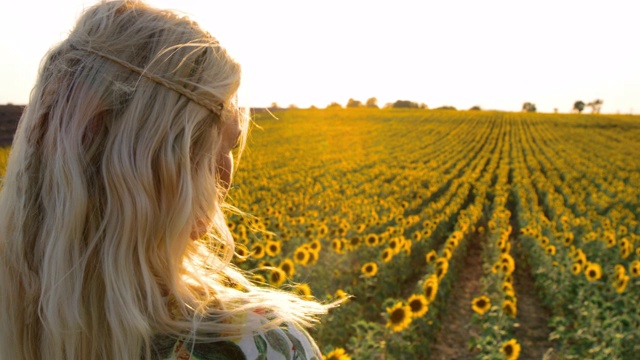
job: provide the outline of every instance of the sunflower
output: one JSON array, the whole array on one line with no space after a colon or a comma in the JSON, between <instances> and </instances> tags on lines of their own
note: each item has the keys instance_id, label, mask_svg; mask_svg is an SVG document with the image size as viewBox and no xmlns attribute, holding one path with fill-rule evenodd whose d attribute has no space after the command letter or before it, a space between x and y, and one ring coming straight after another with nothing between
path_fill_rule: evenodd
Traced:
<instances>
[{"instance_id":1,"label":"sunflower","mask_svg":"<svg viewBox=\"0 0 640 360\"><path fill-rule=\"evenodd\" d=\"M345 299L349 297L349 295L341 289L338 289L335 293L334 297L337 299Z\"/></svg>"},{"instance_id":2,"label":"sunflower","mask_svg":"<svg viewBox=\"0 0 640 360\"><path fill-rule=\"evenodd\" d=\"M294 255L294 262L301 265L306 265L309 261L310 256L309 251L308 251L303 247L299 247L295 250Z\"/></svg>"},{"instance_id":3,"label":"sunflower","mask_svg":"<svg viewBox=\"0 0 640 360\"><path fill-rule=\"evenodd\" d=\"M235 247L236 262L244 262L247 258L249 255L249 251L245 245L241 244L236 244Z\"/></svg>"},{"instance_id":4,"label":"sunflower","mask_svg":"<svg viewBox=\"0 0 640 360\"><path fill-rule=\"evenodd\" d=\"M403 249L407 255L410 255L411 253L412 241L410 240L405 240L403 244Z\"/></svg>"},{"instance_id":5,"label":"sunflower","mask_svg":"<svg viewBox=\"0 0 640 360\"><path fill-rule=\"evenodd\" d=\"M428 312L428 302L427 298L423 295L419 295L413 294L408 300L408 304L410 308L411 312L413 318L417 318L421 317Z\"/></svg>"},{"instance_id":6,"label":"sunflower","mask_svg":"<svg viewBox=\"0 0 640 360\"><path fill-rule=\"evenodd\" d=\"M379 243L379 239L377 235L375 234L368 234L365 238L365 244L368 246L372 246L370 247L377 246Z\"/></svg>"},{"instance_id":7,"label":"sunflower","mask_svg":"<svg viewBox=\"0 0 640 360\"><path fill-rule=\"evenodd\" d=\"M326 356L323 356L323 360L351 360L351 358L346 352L343 348L337 348L332 351Z\"/></svg>"},{"instance_id":8,"label":"sunflower","mask_svg":"<svg viewBox=\"0 0 640 360\"><path fill-rule=\"evenodd\" d=\"M500 262L496 262L492 267L491 271L495 274L501 271L502 267Z\"/></svg>"},{"instance_id":9,"label":"sunflower","mask_svg":"<svg viewBox=\"0 0 640 360\"><path fill-rule=\"evenodd\" d=\"M317 263L319 257L318 252L312 251L307 247L306 249L309 255L309 259L308 260L307 265L313 265Z\"/></svg>"},{"instance_id":10,"label":"sunflower","mask_svg":"<svg viewBox=\"0 0 640 360\"><path fill-rule=\"evenodd\" d=\"M585 270L585 274L587 278L587 280L592 281L594 281L600 279L602 274L602 269L600 265L596 263L590 263L586 266Z\"/></svg>"},{"instance_id":11,"label":"sunflower","mask_svg":"<svg viewBox=\"0 0 640 360\"><path fill-rule=\"evenodd\" d=\"M439 280L441 280L446 274L448 270L449 264L447 259L445 258L440 258L436 260L436 273Z\"/></svg>"},{"instance_id":12,"label":"sunflower","mask_svg":"<svg viewBox=\"0 0 640 360\"><path fill-rule=\"evenodd\" d=\"M280 253L281 249L281 245L280 241L272 240L268 240L265 248L266 254L270 257L274 257L278 255Z\"/></svg>"},{"instance_id":13,"label":"sunflower","mask_svg":"<svg viewBox=\"0 0 640 360\"><path fill-rule=\"evenodd\" d=\"M449 248L445 248L443 251L443 255L442 257L448 260L450 260L451 256L452 256L452 252Z\"/></svg>"},{"instance_id":14,"label":"sunflower","mask_svg":"<svg viewBox=\"0 0 640 360\"><path fill-rule=\"evenodd\" d=\"M511 250L511 243L509 242L508 241L503 249L501 249L501 253L508 254Z\"/></svg>"},{"instance_id":15,"label":"sunflower","mask_svg":"<svg viewBox=\"0 0 640 360\"><path fill-rule=\"evenodd\" d=\"M375 276L377 274L378 268L377 264L374 262L368 262L362 266L361 270L364 275L364 276L369 277Z\"/></svg>"},{"instance_id":16,"label":"sunflower","mask_svg":"<svg viewBox=\"0 0 640 360\"><path fill-rule=\"evenodd\" d=\"M388 321L386 327L390 328L394 332L398 332L408 327L412 320L411 309L409 305L406 305L401 302L397 302L393 307L386 309L389 316Z\"/></svg>"},{"instance_id":17,"label":"sunflower","mask_svg":"<svg viewBox=\"0 0 640 360\"><path fill-rule=\"evenodd\" d=\"M573 242L574 238L574 234L570 232L565 232L563 235L563 239L562 241L564 246L570 246Z\"/></svg>"},{"instance_id":18,"label":"sunflower","mask_svg":"<svg viewBox=\"0 0 640 360\"><path fill-rule=\"evenodd\" d=\"M261 243L256 243L252 245L251 250L252 254L252 258L256 259L260 259L264 257L265 255L265 248L263 244Z\"/></svg>"},{"instance_id":19,"label":"sunflower","mask_svg":"<svg viewBox=\"0 0 640 360\"><path fill-rule=\"evenodd\" d=\"M556 247L553 245L548 245L545 249L545 250L547 254L552 256L556 255Z\"/></svg>"},{"instance_id":20,"label":"sunflower","mask_svg":"<svg viewBox=\"0 0 640 360\"><path fill-rule=\"evenodd\" d=\"M269 276L269 283L274 286L277 287L283 284L287 278L286 273L282 270L279 268L272 268L270 273Z\"/></svg>"},{"instance_id":21,"label":"sunflower","mask_svg":"<svg viewBox=\"0 0 640 360\"><path fill-rule=\"evenodd\" d=\"M343 241L340 239L333 239L331 243L331 247L333 251L339 254L341 254L343 253L344 245Z\"/></svg>"},{"instance_id":22,"label":"sunflower","mask_svg":"<svg viewBox=\"0 0 640 360\"><path fill-rule=\"evenodd\" d=\"M438 291L438 280L436 275L432 275L424 282L423 287L425 298L427 299L428 303L432 303L434 301Z\"/></svg>"},{"instance_id":23,"label":"sunflower","mask_svg":"<svg viewBox=\"0 0 640 360\"><path fill-rule=\"evenodd\" d=\"M606 247L609 248L610 248L616 245L617 241L616 240L615 234L610 232L606 232L604 236L605 237Z\"/></svg>"},{"instance_id":24,"label":"sunflower","mask_svg":"<svg viewBox=\"0 0 640 360\"><path fill-rule=\"evenodd\" d=\"M500 261L502 264L502 269L505 273L510 274L515 270L515 262L511 255L507 254L501 254Z\"/></svg>"},{"instance_id":25,"label":"sunflower","mask_svg":"<svg viewBox=\"0 0 640 360\"><path fill-rule=\"evenodd\" d=\"M322 246L320 240L317 239L308 244L309 250L315 252L316 254L321 250Z\"/></svg>"},{"instance_id":26,"label":"sunflower","mask_svg":"<svg viewBox=\"0 0 640 360\"><path fill-rule=\"evenodd\" d=\"M309 300L313 298L309 285L305 283L299 283L301 284L297 284L294 288L295 293L301 297L305 299Z\"/></svg>"},{"instance_id":27,"label":"sunflower","mask_svg":"<svg viewBox=\"0 0 640 360\"><path fill-rule=\"evenodd\" d=\"M394 255L399 253L401 246L400 241L398 237L393 237L389 242L388 248L392 250Z\"/></svg>"},{"instance_id":28,"label":"sunflower","mask_svg":"<svg viewBox=\"0 0 640 360\"><path fill-rule=\"evenodd\" d=\"M415 231L412 235L412 239L415 241L420 241L422 238L422 233L419 231Z\"/></svg>"},{"instance_id":29,"label":"sunflower","mask_svg":"<svg viewBox=\"0 0 640 360\"><path fill-rule=\"evenodd\" d=\"M614 279L613 283L613 287L614 287L617 293L623 293L627 285L629 278L629 276L625 275L623 275L618 278Z\"/></svg>"},{"instance_id":30,"label":"sunflower","mask_svg":"<svg viewBox=\"0 0 640 360\"><path fill-rule=\"evenodd\" d=\"M435 250L431 250L426 256L426 261L427 263L431 263L433 261L437 259L437 254Z\"/></svg>"},{"instance_id":31,"label":"sunflower","mask_svg":"<svg viewBox=\"0 0 640 360\"><path fill-rule=\"evenodd\" d=\"M548 237L544 236L543 236L540 241L541 246L544 248L548 245L550 241Z\"/></svg>"},{"instance_id":32,"label":"sunflower","mask_svg":"<svg viewBox=\"0 0 640 360\"><path fill-rule=\"evenodd\" d=\"M361 239L358 235L351 237L348 242L348 246L350 250L354 250L358 248L359 247L361 243Z\"/></svg>"},{"instance_id":33,"label":"sunflower","mask_svg":"<svg viewBox=\"0 0 640 360\"><path fill-rule=\"evenodd\" d=\"M291 259L287 258L286 258L280 263L279 268L284 271L288 278L292 278L295 273L295 267L294 263Z\"/></svg>"},{"instance_id":34,"label":"sunflower","mask_svg":"<svg viewBox=\"0 0 640 360\"><path fill-rule=\"evenodd\" d=\"M625 259L631 254L633 249L631 244L627 238L623 238L620 242L620 256L624 259Z\"/></svg>"},{"instance_id":35,"label":"sunflower","mask_svg":"<svg viewBox=\"0 0 640 360\"><path fill-rule=\"evenodd\" d=\"M266 261L262 261L256 266L259 268L269 268L274 267L274 265L271 261L265 260Z\"/></svg>"},{"instance_id":36,"label":"sunflower","mask_svg":"<svg viewBox=\"0 0 640 360\"><path fill-rule=\"evenodd\" d=\"M394 254L393 250L389 249L391 248L386 248L382 253L381 257L383 262L386 263L390 262Z\"/></svg>"},{"instance_id":37,"label":"sunflower","mask_svg":"<svg viewBox=\"0 0 640 360\"><path fill-rule=\"evenodd\" d=\"M508 296L515 296L515 292L512 283L504 281L503 284L502 289L504 294Z\"/></svg>"},{"instance_id":38,"label":"sunflower","mask_svg":"<svg viewBox=\"0 0 640 360\"><path fill-rule=\"evenodd\" d=\"M321 224L318 228L318 234L321 236L323 236L327 234L328 232L328 228L326 224Z\"/></svg>"},{"instance_id":39,"label":"sunflower","mask_svg":"<svg viewBox=\"0 0 640 360\"><path fill-rule=\"evenodd\" d=\"M491 303L489 298L488 297L483 295L483 296L478 297L473 299L472 304L472 310L479 314L482 315L488 311L491 307Z\"/></svg>"},{"instance_id":40,"label":"sunflower","mask_svg":"<svg viewBox=\"0 0 640 360\"><path fill-rule=\"evenodd\" d=\"M573 264L571 270L574 275L577 275L581 273L582 269L582 265L576 262L576 263Z\"/></svg>"},{"instance_id":41,"label":"sunflower","mask_svg":"<svg viewBox=\"0 0 640 360\"><path fill-rule=\"evenodd\" d=\"M501 352L504 353L507 360L514 360L518 359L521 350L521 346L520 345L516 340L517 339L511 339L502 345Z\"/></svg>"},{"instance_id":42,"label":"sunflower","mask_svg":"<svg viewBox=\"0 0 640 360\"><path fill-rule=\"evenodd\" d=\"M517 311L516 303L513 301L509 300L505 300L503 303L502 308L503 312L507 315L515 319Z\"/></svg>"},{"instance_id":43,"label":"sunflower","mask_svg":"<svg viewBox=\"0 0 640 360\"><path fill-rule=\"evenodd\" d=\"M629 269L629 271L634 278L640 276L640 260L635 260L630 264Z\"/></svg>"},{"instance_id":44,"label":"sunflower","mask_svg":"<svg viewBox=\"0 0 640 360\"><path fill-rule=\"evenodd\" d=\"M252 277L252 282L255 283L262 284L266 283L266 280L264 276L260 274L253 274Z\"/></svg>"}]
</instances>

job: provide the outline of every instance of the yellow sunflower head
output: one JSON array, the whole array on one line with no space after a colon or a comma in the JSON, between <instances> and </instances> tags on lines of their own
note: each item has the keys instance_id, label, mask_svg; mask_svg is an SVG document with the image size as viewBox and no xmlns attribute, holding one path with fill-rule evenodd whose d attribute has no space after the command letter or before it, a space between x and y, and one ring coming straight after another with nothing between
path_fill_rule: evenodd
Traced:
<instances>
[{"instance_id":1,"label":"yellow sunflower head","mask_svg":"<svg viewBox=\"0 0 640 360\"><path fill-rule=\"evenodd\" d=\"M423 287L425 298L427 299L428 303L432 303L434 301L438 291L438 285L439 285L437 276L436 275L432 275L424 282Z\"/></svg>"},{"instance_id":2,"label":"yellow sunflower head","mask_svg":"<svg viewBox=\"0 0 640 360\"><path fill-rule=\"evenodd\" d=\"M585 275L588 281L595 281L600 279L602 275L602 269L600 265L596 263L590 263L586 266L585 271Z\"/></svg>"},{"instance_id":3,"label":"yellow sunflower head","mask_svg":"<svg viewBox=\"0 0 640 360\"><path fill-rule=\"evenodd\" d=\"M552 256L556 255L556 247L553 245L548 245L545 249L545 250L547 254Z\"/></svg>"},{"instance_id":4,"label":"yellow sunflower head","mask_svg":"<svg viewBox=\"0 0 640 360\"><path fill-rule=\"evenodd\" d=\"M351 360L351 358L346 352L343 348L336 348L325 356L324 355L323 360Z\"/></svg>"},{"instance_id":5,"label":"yellow sunflower head","mask_svg":"<svg viewBox=\"0 0 640 360\"><path fill-rule=\"evenodd\" d=\"M339 254L342 254L343 252L344 244L342 240L340 239L333 239L331 243L331 247L333 251Z\"/></svg>"},{"instance_id":6,"label":"yellow sunflower head","mask_svg":"<svg viewBox=\"0 0 640 360\"><path fill-rule=\"evenodd\" d=\"M505 356L507 360L514 360L518 359L521 350L521 346L520 345L515 339L511 339L502 345L501 351Z\"/></svg>"},{"instance_id":7,"label":"yellow sunflower head","mask_svg":"<svg viewBox=\"0 0 640 360\"><path fill-rule=\"evenodd\" d=\"M513 301L509 300L505 300L503 303L502 309L505 314L515 319L517 311L516 303Z\"/></svg>"},{"instance_id":8,"label":"yellow sunflower head","mask_svg":"<svg viewBox=\"0 0 640 360\"><path fill-rule=\"evenodd\" d=\"M429 263L430 263L437 259L437 254L435 250L431 250L426 256L426 262Z\"/></svg>"},{"instance_id":9,"label":"yellow sunflower head","mask_svg":"<svg viewBox=\"0 0 640 360\"><path fill-rule=\"evenodd\" d=\"M489 298L488 297L483 295L483 296L478 297L473 299L472 304L472 310L481 315L485 314L491 307L491 303Z\"/></svg>"},{"instance_id":10,"label":"yellow sunflower head","mask_svg":"<svg viewBox=\"0 0 640 360\"><path fill-rule=\"evenodd\" d=\"M365 263L362 267L361 270L364 276L369 277L375 276L377 274L378 268L377 264L374 262L367 262L369 263Z\"/></svg>"},{"instance_id":11,"label":"yellow sunflower head","mask_svg":"<svg viewBox=\"0 0 640 360\"><path fill-rule=\"evenodd\" d=\"M428 302L427 298L423 295L419 295L413 294L408 300L408 304L410 308L413 318L423 317L428 311Z\"/></svg>"},{"instance_id":12,"label":"yellow sunflower head","mask_svg":"<svg viewBox=\"0 0 640 360\"><path fill-rule=\"evenodd\" d=\"M287 277L284 271L279 268L272 268L270 273L269 274L269 283L274 286L278 287L284 283L287 278Z\"/></svg>"},{"instance_id":13,"label":"yellow sunflower head","mask_svg":"<svg viewBox=\"0 0 640 360\"><path fill-rule=\"evenodd\" d=\"M301 265L305 265L309 262L310 254L304 247L298 247L294 253L294 262Z\"/></svg>"},{"instance_id":14,"label":"yellow sunflower head","mask_svg":"<svg viewBox=\"0 0 640 360\"><path fill-rule=\"evenodd\" d=\"M392 307L387 309L388 319L386 327L390 328L394 332L399 332L403 330L408 327L412 319L411 310L409 306L402 303L402 302L398 302Z\"/></svg>"},{"instance_id":15,"label":"yellow sunflower head","mask_svg":"<svg viewBox=\"0 0 640 360\"><path fill-rule=\"evenodd\" d=\"M638 277L640 276L640 260L635 260L630 264L629 268L629 272L633 278Z\"/></svg>"},{"instance_id":16,"label":"yellow sunflower head","mask_svg":"<svg viewBox=\"0 0 640 360\"><path fill-rule=\"evenodd\" d=\"M582 266L581 264L576 262L576 263L573 264L571 270L574 275L576 275L580 274L582 270Z\"/></svg>"},{"instance_id":17,"label":"yellow sunflower head","mask_svg":"<svg viewBox=\"0 0 640 360\"><path fill-rule=\"evenodd\" d=\"M349 295L341 289L338 289L335 293L334 297L337 299L341 299L339 300L345 299L349 297Z\"/></svg>"},{"instance_id":18,"label":"yellow sunflower head","mask_svg":"<svg viewBox=\"0 0 640 360\"><path fill-rule=\"evenodd\" d=\"M283 270L286 273L287 277L292 278L295 273L295 267L294 263L291 259L287 258L283 260L279 266L279 268Z\"/></svg>"},{"instance_id":19,"label":"yellow sunflower head","mask_svg":"<svg viewBox=\"0 0 640 360\"><path fill-rule=\"evenodd\" d=\"M299 283L301 284L297 284L294 288L295 293L301 297L305 299L310 300L313 298L309 285L305 283Z\"/></svg>"},{"instance_id":20,"label":"yellow sunflower head","mask_svg":"<svg viewBox=\"0 0 640 360\"><path fill-rule=\"evenodd\" d=\"M394 254L393 250L389 249L391 248L388 248L384 249L381 256L384 263L386 263L390 262Z\"/></svg>"},{"instance_id":21,"label":"yellow sunflower head","mask_svg":"<svg viewBox=\"0 0 640 360\"><path fill-rule=\"evenodd\" d=\"M281 249L281 242L276 240L268 240L266 244L265 250L267 255L271 257L275 257L276 256L280 253Z\"/></svg>"},{"instance_id":22,"label":"yellow sunflower head","mask_svg":"<svg viewBox=\"0 0 640 360\"><path fill-rule=\"evenodd\" d=\"M320 240L317 239L309 243L309 250L317 253L321 250L322 246Z\"/></svg>"},{"instance_id":23,"label":"yellow sunflower head","mask_svg":"<svg viewBox=\"0 0 640 360\"><path fill-rule=\"evenodd\" d=\"M264 257L265 255L265 248L263 244L261 243L254 243L251 248L251 257L255 259L260 259Z\"/></svg>"},{"instance_id":24,"label":"yellow sunflower head","mask_svg":"<svg viewBox=\"0 0 640 360\"><path fill-rule=\"evenodd\" d=\"M377 246L379 243L379 237L375 234L371 233L373 234L368 234L365 238L365 244L372 247Z\"/></svg>"},{"instance_id":25,"label":"yellow sunflower head","mask_svg":"<svg viewBox=\"0 0 640 360\"><path fill-rule=\"evenodd\" d=\"M626 275L622 275L621 277L614 279L613 283L613 287L614 287L617 293L623 293L626 288L627 284L629 280L629 276Z\"/></svg>"}]
</instances>

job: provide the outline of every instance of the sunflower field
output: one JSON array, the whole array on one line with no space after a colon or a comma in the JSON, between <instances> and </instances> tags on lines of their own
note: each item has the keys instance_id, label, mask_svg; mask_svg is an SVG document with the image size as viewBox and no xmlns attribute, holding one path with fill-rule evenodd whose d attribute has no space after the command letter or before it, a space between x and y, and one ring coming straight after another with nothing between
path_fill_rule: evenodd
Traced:
<instances>
[{"instance_id":1,"label":"sunflower field","mask_svg":"<svg viewBox=\"0 0 640 360\"><path fill-rule=\"evenodd\" d=\"M313 333L328 359L429 359L438 335L451 310L451 300L465 268L469 246L481 246L482 270L478 276L479 290L466 306L473 311L466 325L477 329L467 342L471 354L478 359L515 359L537 344L518 339L521 312L518 299L523 285L513 280L516 268L526 268L535 283L534 295L547 311L549 352L557 358L633 359L640 348L640 165L640 118L633 116L373 109L298 110L256 115L247 151L243 154L229 201L253 216L230 215L228 222L237 240L238 266L252 273L256 281L325 301L349 298L325 317Z\"/></svg>"},{"instance_id":2,"label":"sunflower field","mask_svg":"<svg viewBox=\"0 0 640 360\"><path fill-rule=\"evenodd\" d=\"M530 351L543 346L546 359L636 359L640 346L640 156L640 117L632 116L384 109L298 109L256 114L247 148L240 161L227 201L245 213L228 212L228 223L236 240L236 264L259 283L325 302L344 301L326 315L312 331L326 359L429 359L438 356L438 342L456 309L455 301L471 275L476 285L464 307L470 314L459 327L471 330L464 343L471 358L488 359L534 358ZM549 326L542 342L527 336L528 303L534 299L544 310L544 323ZM480 272L469 274L471 256L481 263ZM523 271L531 280L531 287L520 281Z\"/></svg>"}]
</instances>

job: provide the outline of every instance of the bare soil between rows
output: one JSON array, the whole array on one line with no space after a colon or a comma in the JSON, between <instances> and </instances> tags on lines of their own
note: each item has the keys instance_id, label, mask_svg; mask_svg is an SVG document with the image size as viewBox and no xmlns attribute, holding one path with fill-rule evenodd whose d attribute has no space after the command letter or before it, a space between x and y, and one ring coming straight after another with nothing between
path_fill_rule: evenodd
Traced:
<instances>
[{"instance_id":1,"label":"bare soil between rows","mask_svg":"<svg viewBox=\"0 0 640 360\"><path fill-rule=\"evenodd\" d=\"M471 308L471 303L474 298L480 295L481 287L480 280L483 274L482 263L482 251L483 247L482 238L476 235L470 241L468 251L458 280L452 292L441 322L441 328L434 342L431 346L431 360L462 360L473 359L478 355L469 348L469 339L479 335L480 330L470 322L474 312ZM550 314L548 310L543 307L537 295L534 281L529 265L519 252L516 256L516 270L514 276L514 286L517 297L517 321L519 325L514 329L515 337L521 346L520 360L553 360L557 358L554 354L553 345L549 340L550 329L548 323Z\"/></svg>"}]
</instances>

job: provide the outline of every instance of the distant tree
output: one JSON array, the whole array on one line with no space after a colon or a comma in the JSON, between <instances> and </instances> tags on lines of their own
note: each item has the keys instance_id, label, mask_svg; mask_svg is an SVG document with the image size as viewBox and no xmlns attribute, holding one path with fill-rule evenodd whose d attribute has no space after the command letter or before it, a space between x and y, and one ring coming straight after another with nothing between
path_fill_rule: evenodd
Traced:
<instances>
[{"instance_id":1,"label":"distant tree","mask_svg":"<svg viewBox=\"0 0 640 360\"><path fill-rule=\"evenodd\" d=\"M391 106L394 108L419 108L419 105L415 102L414 102L407 100L398 100Z\"/></svg>"},{"instance_id":2,"label":"distant tree","mask_svg":"<svg viewBox=\"0 0 640 360\"><path fill-rule=\"evenodd\" d=\"M435 109L436 110L451 110L456 111L457 109L455 107L451 106L442 106Z\"/></svg>"},{"instance_id":3,"label":"distant tree","mask_svg":"<svg viewBox=\"0 0 640 360\"><path fill-rule=\"evenodd\" d=\"M377 108L379 107L377 103L377 98L373 97L370 97L366 102L366 107L371 108Z\"/></svg>"},{"instance_id":4,"label":"distant tree","mask_svg":"<svg viewBox=\"0 0 640 360\"><path fill-rule=\"evenodd\" d=\"M583 101L579 100L574 103L573 110L579 112L577 113L581 113L584 110L585 104Z\"/></svg>"},{"instance_id":5,"label":"distant tree","mask_svg":"<svg viewBox=\"0 0 640 360\"><path fill-rule=\"evenodd\" d=\"M331 103L326 107L327 109L332 108L342 108L342 105L336 102L333 102Z\"/></svg>"},{"instance_id":6,"label":"distant tree","mask_svg":"<svg viewBox=\"0 0 640 360\"><path fill-rule=\"evenodd\" d=\"M363 105L361 102L361 101L350 98L347 103L346 107L349 108L353 108L362 107Z\"/></svg>"},{"instance_id":7,"label":"distant tree","mask_svg":"<svg viewBox=\"0 0 640 360\"><path fill-rule=\"evenodd\" d=\"M290 109L298 109L298 106L294 104L291 104L287 107Z\"/></svg>"},{"instance_id":8,"label":"distant tree","mask_svg":"<svg viewBox=\"0 0 640 360\"><path fill-rule=\"evenodd\" d=\"M318 108L314 105L312 105L308 108L314 110Z\"/></svg>"},{"instance_id":9,"label":"distant tree","mask_svg":"<svg viewBox=\"0 0 640 360\"><path fill-rule=\"evenodd\" d=\"M536 112L537 110L535 104L534 104L530 102L525 102L522 107L522 111L525 112Z\"/></svg>"},{"instance_id":10,"label":"distant tree","mask_svg":"<svg viewBox=\"0 0 640 360\"><path fill-rule=\"evenodd\" d=\"M586 106L588 106L592 108L592 113L595 114L599 114L600 112L603 101L601 99L597 99L593 101L588 103Z\"/></svg>"},{"instance_id":11,"label":"distant tree","mask_svg":"<svg viewBox=\"0 0 640 360\"><path fill-rule=\"evenodd\" d=\"M554 108L554 113L558 113L558 108Z\"/></svg>"},{"instance_id":12,"label":"distant tree","mask_svg":"<svg viewBox=\"0 0 640 360\"><path fill-rule=\"evenodd\" d=\"M429 109L427 105L427 104L424 103L420 103L419 106L420 109L425 109L425 110Z\"/></svg>"},{"instance_id":13,"label":"distant tree","mask_svg":"<svg viewBox=\"0 0 640 360\"><path fill-rule=\"evenodd\" d=\"M279 105L275 102L272 102L270 107L268 108L273 109L279 109Z\"/></svg>"},{"instance_id":14,"label":"distant tree","mask_svg":"<svg viewBox=\"0 0 640 360\"><path fill-rule=\"evenodd\" d=\"M473 111L480 111L481 109L481 107L477 105L473 106L468 110Z\"/></svg>"}]
</instances>

